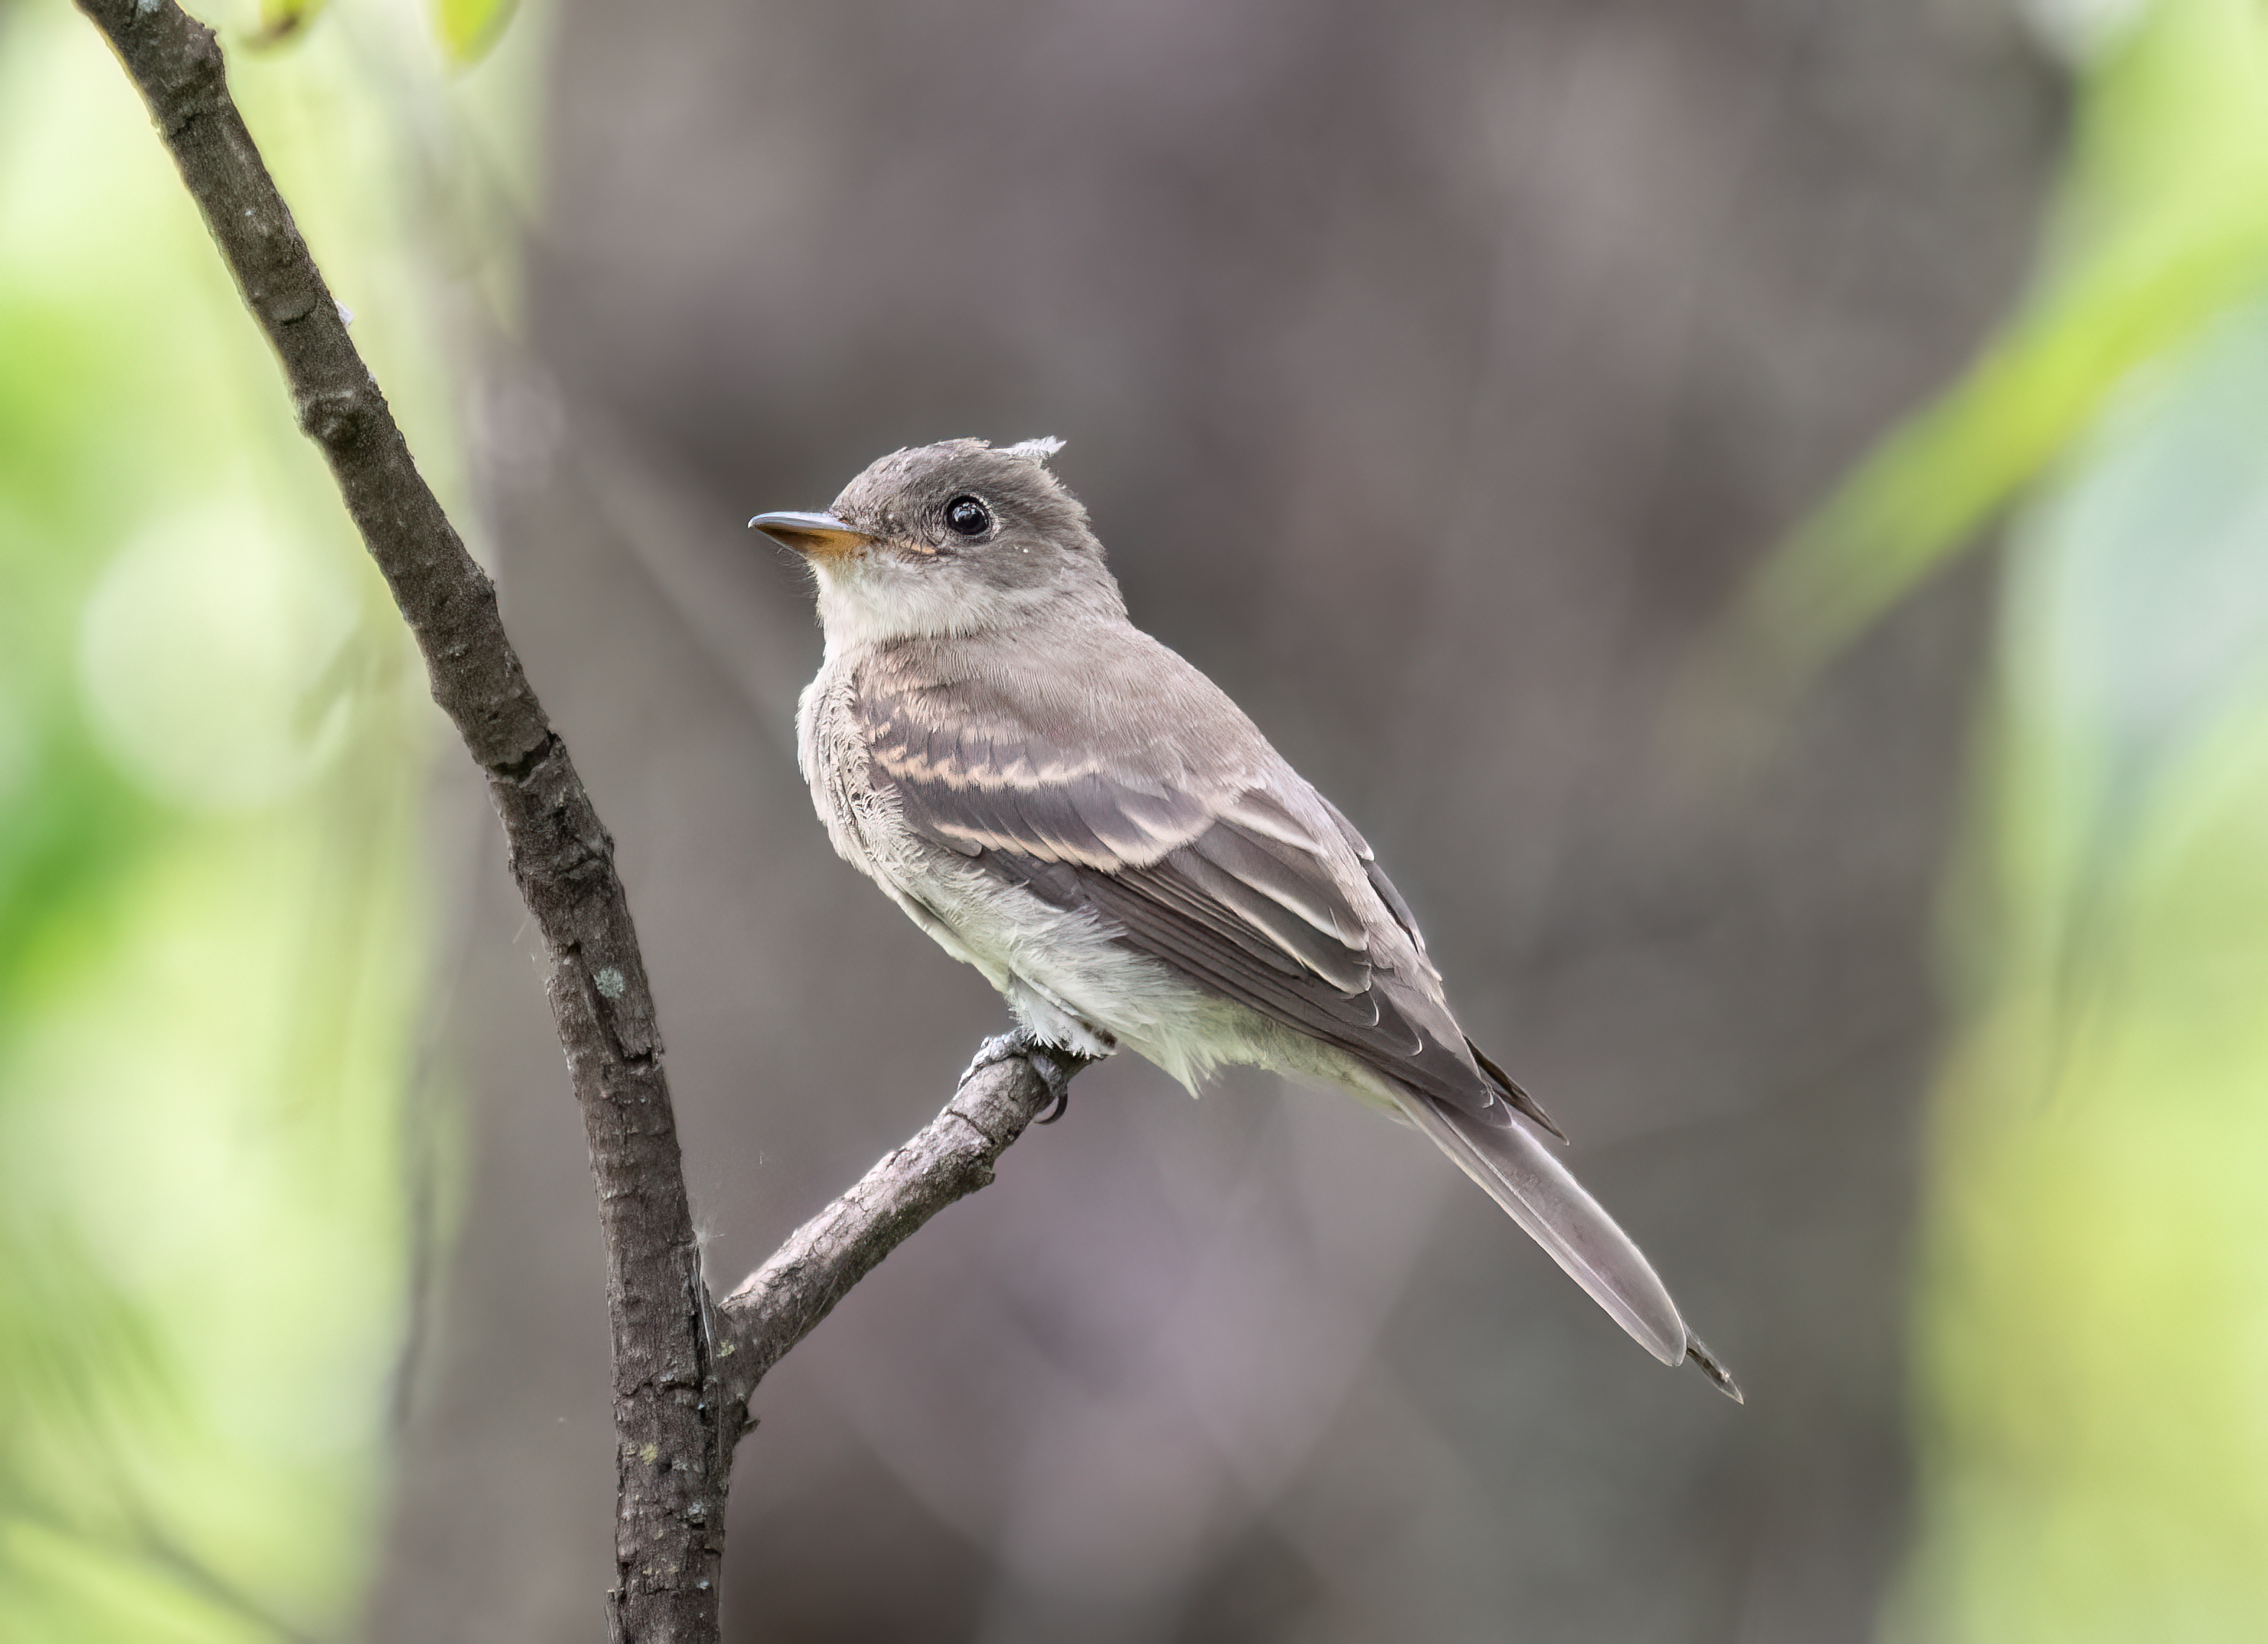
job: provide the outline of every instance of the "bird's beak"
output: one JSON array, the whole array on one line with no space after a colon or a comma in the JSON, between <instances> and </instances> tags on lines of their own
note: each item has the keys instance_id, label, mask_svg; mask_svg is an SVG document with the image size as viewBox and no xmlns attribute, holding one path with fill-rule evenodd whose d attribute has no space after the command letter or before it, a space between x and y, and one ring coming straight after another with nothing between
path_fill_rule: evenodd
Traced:
<instances>
[{"instance_id":1,"label":"bird's beak","mask_svg":"<svg viewBox=\"0 0 2268 1644\"><path fill-rule=\"evenodd\" d=\"M843 557L857 552L873 539L871 534L852 527L830 514L789 511L762 513L748 521L750 527L759 529L783 544L811 558L823 560Z\"/></svg>"}]
</instances>

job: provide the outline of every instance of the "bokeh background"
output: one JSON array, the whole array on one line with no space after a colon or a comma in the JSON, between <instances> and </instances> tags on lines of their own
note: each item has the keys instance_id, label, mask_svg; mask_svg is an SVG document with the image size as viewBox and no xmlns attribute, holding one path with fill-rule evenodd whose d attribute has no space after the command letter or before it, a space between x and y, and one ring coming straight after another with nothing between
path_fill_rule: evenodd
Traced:
<instances>
[{"instance_id":1,"label":"bokeh background","mask_svg":"<svg viewBox=\"0 0 2268 1644\"><path fill-rule=\"evenodd\" d=\"M725 1284L935 1108L1000 1007L829 854L792 767L792 704L820 649L799 569L740 525L758 509L820 505L874 454L939 437L1058 435L1139 620L1213 674L1369 834L1423 921L1469 1029L1561 1118L1583 1172L1749 1389L1745 1409L1650 1362L1421 1141L1338 1100L1237 1076L1194 1104L1143 1064L1083 1075L1068 1115L882 1267L762 1390L733 1488L726 1613L736 1641L1206 1644L1480 1640L2211 1644L2268 1635L2268 10L2254 0L1436 0L1418 6L1252 0L672 0L644 5L217 4L239 95L425 466L500 578L506 618L615 835L662 1011L696 1211ZM548 1640L600 1634L613 1481L600 1250L579 1134L492 818L137 104L92 28L59 0L0 4L0 1637L40 1640Z\"/></svg>"}]
</instances>

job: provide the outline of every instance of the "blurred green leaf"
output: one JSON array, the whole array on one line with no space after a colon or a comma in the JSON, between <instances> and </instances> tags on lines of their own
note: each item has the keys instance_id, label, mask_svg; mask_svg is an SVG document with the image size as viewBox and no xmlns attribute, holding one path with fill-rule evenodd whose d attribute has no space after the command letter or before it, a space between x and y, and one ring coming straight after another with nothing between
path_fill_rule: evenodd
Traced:
<instances>
[{"instance_id":1,"label":"blurred green leaf","mask_svg":"<svg viewBox=\"0 0 2268 1644\"><path fill-rule=\"evenodd\" d=\"M2157 0L2080 77L2073 153L2041 277L2016 318L1952 391L1895 431L1774 556L1753 588L1739 625L1746 640L1764 645L1792 676L1801 677L1840 649L1969 540L2096 420L2116 391L2143 367L2268 283L2268 8L2255 0Z\"/></svg>"},{"instance_id":2,"label":"blurred green leaf","mask_svg":"<svg viewBox=\"0 0 2268 1644\"><path fill-rule=\"evenodd\" d=\"M2233 707L2249 700L2268 673L2268 304L2237 312L2205 331L2118 407L2062 481L2018 527L2010 578L2009 635L2028 715L2066 758L2092 767L2088 779L2111 796L2139 793L2162 766L2194 747Z\"/></svg>"},{"instance_id":3,"label":"blurred green leaf","mask_svg":"<svg viewBox=\"0 0 2268 1644\"><path fill-rule=\"evenodd\" d=\"M2021 807L2000 862L2003 963L2047 977L2043 1029L2061 1041L2083 1024L2125 939L2132 882L2168 791L2229 726L2268 697L2268 302L2217 321L2134 386L2066 463L2056 485L2019 519L2012 534L2003 616L2004 759L2021 763L2001 803ZM2066 1041L2059 1060L2080 1050Z\"/></svg>"},{"instance_id":4,"label":"blurred green leaf","mask_svg":"<svg viewBox=\"0 0 2268 1644\"><path fill-rule=\"evenodd\" d=\"M328 0L261 0L259 26L248 42L256 49L272 48L300 37L324 11Z\"/></svg>"},{"instance_id":5,"label":"blurred green leaf","mask_svg":"<svg viewBox=\"0 0 2268 1644\"><path fill-rule=\"evenodd\" d=\"M460 69L471 66L484 58L502 37L517 11L517 0L434 0L434 16L438 34L451 62Z\"/></svg>"},{"instance_id":6,"label":"blurred green leaf","mask_svg":"<svg viewBox=\"0 0 2268 1644\"><path fill-rule=\"evenodd\" d=\"M1945 897L1955 1027L1935 1090L1913 1326L1920 1485L1915 1549L1881 1629L1887 1644L2231 1644L2268 1636L2268 1432L2254 1368L2268 1327L2268 1198L2258 1186L2268 1134L2268 6L2253 0L2156 0L2118 25L2080 75L2073 148L2035 294L1962 382L1889 439L1770 564L1744 615L1789 679L1815 668L2036 483L2011 532L1970 813Z\"/></svg>"},{"instance_id":7,"label":"blurred green leaf","mask_svg":"<svg viewBox=\"0 0 2268 1644\"><path fill-rule=\"evenodd\" d=\"M446 1152L404 1131L426 951L416 812L430 717L404 633L138 100L97 33L67 7L13 8L0 28L0 1638L110 1644L251 1644L343 1635L366 1580L406 1279L407 1161ZM452 483L447 352L419 324L422 212L399 134L456 96L431 70L421 11L368 7L346 28L315 29L315 4L265 14L304 43L287 72L234 62L235 91L333 280L390 319L365 341L427 463Z\"/></svg>"}]
</instances>

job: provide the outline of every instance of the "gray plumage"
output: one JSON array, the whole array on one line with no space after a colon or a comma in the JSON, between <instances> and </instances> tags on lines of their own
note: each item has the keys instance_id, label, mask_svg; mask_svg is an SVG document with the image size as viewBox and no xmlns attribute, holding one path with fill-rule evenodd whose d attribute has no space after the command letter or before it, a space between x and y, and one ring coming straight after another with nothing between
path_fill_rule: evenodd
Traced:
<instances>
[{"instance_id":1,"label":"gray plumage","mask_svg":"<svg viewBox=\"0 0 2268 1644\"><path fill-rule=\"evenodd\" d=\"M982 971L1039 1038L1093 1056L1129 1046L1190 1087L1219 1064L1254 1064L1327 1082L1418 1126L1485 1190L1634 1338L1666 1363L1691 1358L1736 1399L1734 1382L1689 1329L1645 1257L1556 1158L1536 1129L1559 1134L1545 1112L1461 1032L1410 911L1351 822L1293 771L1236 706L1197 669L1132 625L1083 510L1045 468L1051 440L1000 449L964 439L892 454L858 476L825 514L768 514L751 522L804 554L815 570L827 654L798 715L801 766L834 846L949 952Z\"/></svg>"}]
</instances>

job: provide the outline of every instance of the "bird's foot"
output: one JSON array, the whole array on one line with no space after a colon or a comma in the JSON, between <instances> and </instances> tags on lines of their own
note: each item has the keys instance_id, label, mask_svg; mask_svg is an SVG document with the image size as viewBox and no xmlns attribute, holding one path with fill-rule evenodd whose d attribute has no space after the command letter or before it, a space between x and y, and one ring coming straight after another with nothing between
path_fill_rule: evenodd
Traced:
<instances>
[{"instance_id":1,"label":"bird's foot","mask_svg":"<svg viewBox=\"0 0 2268 1644\"><path fill-rule=\"evenodd\" d=\"M986 1067L1021 1060L1041 1081L1052 1099L1049 1109L1036 1119L1037 1124L1053 1124L1067 1112L1070 1077L1094 1060L1042 1039L1028 1028L1020 1027L986 1039L960 1079L962 1083Z\"/></svg>"}]
</instances>

